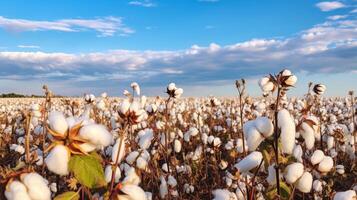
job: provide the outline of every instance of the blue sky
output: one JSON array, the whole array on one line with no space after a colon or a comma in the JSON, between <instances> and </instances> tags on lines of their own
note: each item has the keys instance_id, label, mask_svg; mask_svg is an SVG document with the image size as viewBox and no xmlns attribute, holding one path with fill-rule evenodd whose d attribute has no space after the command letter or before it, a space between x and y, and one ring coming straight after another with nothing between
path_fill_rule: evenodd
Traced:
<instances>
[{"instance_id":1,"label":"blue sky","mask_svg":"<svg viewBox=\"0 0 357 200\"><path fill-rule=\"evenodd\" d=\"M70 95L80 95L86 92L99 93L105 91L113 95L121 95L121 90L133 81L139 82L147 96L162 94L166 85L172 80L183 87L187 96L223 95L228 96L234 95L234 80L243 77L249 79L251 93L255 95L261 94L255 81L264 74L277 72L286 67L297 73L300 83L292 94L299 95L305 93L307 81L324 82L329 88L327 95L345 95L349 89L357 90L357 75L357 5L355 1L278 0L271 1L263 0L110 0L103 1L87 0L47 0L6 0L0 2L0 76L1 92L41 93L41 84L47 83L57 94Z\"/></svg>"}]
</instances>

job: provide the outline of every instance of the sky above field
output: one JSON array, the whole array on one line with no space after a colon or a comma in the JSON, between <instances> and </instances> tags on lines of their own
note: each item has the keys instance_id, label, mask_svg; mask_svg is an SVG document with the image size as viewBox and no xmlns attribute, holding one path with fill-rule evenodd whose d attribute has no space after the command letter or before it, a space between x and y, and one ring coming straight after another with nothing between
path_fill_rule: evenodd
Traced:
<instances>
[{"instance_id":1,"label":"sky above field","mask_svg":"<svg viewBox=\"0 0 357 200\"><path fill-rule=\"evenodd\" d=\"M285 67L297 74L299 80L291 95L300 95L305 93L309 81L326 84L328 89L326 95L334 96L347 94L348 90L357 90L357 1L274 0L127 0L5 0L0 2L0 93L11 92L41 94L41 85L46 84L58 95L77 95L106 92L111 95L120 95L134 80L141 85L143 93L148 96L163 95L167 84L173 82L184 89L185 96L199 96L214 95L235 96L234 79L244 78L248 80L249 93L258 96L261 92L256 82L259 78L269 73L276 73Z\"/></svg>"}]
</instances>

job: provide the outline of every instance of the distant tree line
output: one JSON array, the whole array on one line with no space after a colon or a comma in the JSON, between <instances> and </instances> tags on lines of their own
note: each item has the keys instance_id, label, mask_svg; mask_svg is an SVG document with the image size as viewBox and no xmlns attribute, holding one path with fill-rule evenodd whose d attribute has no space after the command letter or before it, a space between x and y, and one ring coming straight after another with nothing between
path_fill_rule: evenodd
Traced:
<instances>
[{"instance_id":1,"label":"distant tree line","mask_svg":"<svg viewBox=\"0 0 357 200\"><path fill-rule=\"evenodd\" d=\"M0 94L0 98L42 98L45 96L39 95L30 94L32 95L26 95L14 93L2 93L4 94ZM54 97L57 98L64 97L66 96L55 95Z\"/></svg>"}]
</instances>

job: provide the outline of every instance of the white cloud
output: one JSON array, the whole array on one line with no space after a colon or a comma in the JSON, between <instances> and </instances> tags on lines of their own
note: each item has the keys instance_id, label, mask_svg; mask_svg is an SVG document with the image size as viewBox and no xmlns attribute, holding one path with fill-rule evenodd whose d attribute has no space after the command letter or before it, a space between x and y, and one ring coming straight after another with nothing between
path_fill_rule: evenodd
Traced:
<instances>
[{"instance_id":1,"label":"white cloud","mask_svg":"<svg viewBox=\"0 0 357 200\"><path fill-rule=\"evenodd\" d=\"M40 46L34 45L19 45L16 47L21 48L37 49L40 49Z\"/></svg>"},{"instance_id":2,"label":"white cloud","mask_svg":"<svg viewBox=\"0 0 357 200\"><path fill-rule=\"evenodd\" d=\"M80 54L62 53L48 53L39 51L29 52L18 52L0 51L1 79L15 81L40 79L44 81L56 81L63 82L72 87L78 87L78 93L83 87L102 88L112 87L119 81L123 83L140 80L142 84L154 87L173 81L181 82L187 85L215 82L223 80L233 80L238 77L249 77L278 71L283 67L291 68L294 72L323 73L332 73L356 71L357 67L357 19L342 19L323 23L301 32L292 37L281 39L254 39L228 45L221 45L214 43L204 46L194 45L187 49L172 51L151 51L115 50Z\"/></svg>"},{"instance_id":3,"label":"white cloud","mask_svg":"<svg viewBox=\"0 0 357 200\"><path fill-rule=\"evenodd\" d=\"M118 33L120 35L127 35L131 34L135 32L134 30L128 27L123 23L121 18L113 17L109 17L93 19L65 19L53 21L44 21L21 19L12 19L0 16L0 27L1 27L10 31L20 32L29 31L51 31L74 32L80 32L82 31L93 30L99 33L98 36L104 37L107 36L113 36Z\"/></svg>"},{"instance_id":4,"label":"white cloud","mask_svg":"<svg viewBox=\"0 0 357 200\"><path fill-rule=\"evenodd\" d=\"M131 1L127 4L135 6L148 7L156 7L156 4L152 2L149 0L145 0L141 1Z\"/></svg>"},{"instance_id":5,"label":"white cloud","mask_svg":"<svg viewBox=\"0 0 357 200\"><path fill-rule=\"evenodd\" d=\"M326 2L321 2L316 4L316 5L320 10L325 12L330 11L337 9L346 7L347 6L342 3L338 1L324 1Z\"/></svg>"},{"instance_id":6,"label":"white cloud","mask_svg":"<svg viewBox=\"0 0 357 200\"><path fill-rule=\"evenodd\" d=\"M357 13L357 8L356 8L351 11L349 12L352 13Z\"/></svg>"},{"instance_id":7,"label":"white cloud","mask_svg":"<svg viewBox=\"0 0 357 200\"><path fill-rule=\"evenodd\" d=\"M327 17L327 19L332 20L336 20L343 19L348 17L348 15L335 15Z\"/></svg>"}]
</instances>

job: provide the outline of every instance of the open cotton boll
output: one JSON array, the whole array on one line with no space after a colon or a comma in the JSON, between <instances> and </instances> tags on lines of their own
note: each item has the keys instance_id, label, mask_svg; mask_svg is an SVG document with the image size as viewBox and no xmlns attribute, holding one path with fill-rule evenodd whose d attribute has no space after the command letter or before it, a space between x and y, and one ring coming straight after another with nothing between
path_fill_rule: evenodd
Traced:
<instances>
[{"instance_id":1,"label":"open cotton boll","mask_svg":"<svg viewBox=\"0 0 357 200\"><path fill-rule=\"evenodd\" d=\"M126 176L122 182L122 184L131 184L138 185L141 181L140 177L137 174L135 170L135 168L131 167L126 170L128 171L125 171Z\"/></svg>"},{"instance_id":2,"label":"open cotton boll","mask_svg":"<svg viewBox=\"0 0 357 200\"><path fill-rule=\"evenodd\" d=\"M111 165L107 165L105 168L104 174L106 182L109 183L111 181L112 177L112 167ZM115 172L115 177L114 179L115 183L118 183L120 178L121 178L121 171L118 166Z\"/></svg>"},{"instance_id":3,"label":"open cotton boll","mask_svg":"<svg viewBox=\"0 0 357 200\"><path fill-rule=\"evenodd\" d=\"M257 130L266 138L272 135L273 133L274 128L272 122L269 118L265 117L259 117L254 120L254 124Z\"/></svg>"},{"instance_id":4,"label":"open cotton boll","mask_svg":"<svg viewBox=\"0 0 357 200\"><path fill-rule=\"evenodd\" d=\"M124 157L125 153L125 138L122 143L121 141L120 143L121 139L119 138L118 138L115 144L112 149L112 161L115 162L116 162L117 156L118 158L118 163L120 163ZM120 154L118 156L118 150L119 150ZM121 143L120 150L119 149L119 146Z\"/></svg>"},{"instance_id":5,"label":"open cotton boll","mask_svg":"<svg viewBox=\"0 0 357 200\"><path fill-rule=\"evenodd\" d=\"M337 192L334 197L333 200L351 200L356 199L356 192L353 190L346 190L348 191L341 192Z\"/></svg>"},{"instance_id":6,"label":"open cotton boll","mask_svg":"<svg viewBox=\"0 0 357 200\"><path fill-rule=\"evenodd\" d=\"M48 117L49 123L49 125L51 129L52 130L60 134L61 134L65 135L68 129L68 125L66 119L63 114L63 113L56 111L51 111Z\"/></svg>"},{"instance_id":7,"label":"open cotton boll","mask_svg":"<svg viewBox=\"0 0 357 200\"><path fill-rule=\"evenodd\" d=\"M310 160L313 166L314 165L315 165L319 163L323 160L325 156L323 151L319 150L315 150L310 159Z\"/></svg>"},{"instance_id":8,"label":"open cotton boll","mask_svg":"<svg viewBox=\"0 0 357 200\"><path fill-rule=\"evenodd\" d=\"M281 130L281 138L282 150L284 153L291 154L294 148L295 144L295 124L293 119L290 114L286 109L283 109L278 112L278 125Z\"/></svg>"},{"instance_id":9,"label":"open cotton boll","mask_svg":"<svg viewBox=\"0 0 357 200\"><path fill-rule=\"evenodd\" d=\"M329 156L325 156L321 162L319 163L318 168L319 171L324 173L328 172L332 169L334 162L333 164L333 159Z\"/></svg>"},{"instance_id":10,"label":"open cotton boll","mask_svg":"<svg viewBox=\"0 0 357 200\"><path fill-rule=\"evenodd\" d=\"M126 162L131 165L133 164L136 159L139 155L139 152L137 151L132 151L134 152L130 152L126 158Z\"/></svg>"},{"instance_id":11,"label":"open cotton boll","mask_svg":"<svg viewBox=\"0 0 357 200\"><path fill-rule=\"evenodd\" d=\"M87 140L92 144L94 144L100 146L105 146L103 147L110 145L113 141L113 137L111 133L109 133L105 126L97 124L92 124L84 126L79 130L79 133L80 137Z\"/></svg>"},{"instance_id":12,"label":"open cotton boll","mask_svg":"<svg viewBox=\"0 0 357 200\"><path fill-rule=\"evenodd\" d=\"M47 180L37 173L28 173L21 177L23 182L27 188L28 193L31 199L36 200L50 200L51 198L51 193L47 183Z\"/></svg>"},{"instance_id":13,"label":"open cotton boll","mask_svg":"<svg viewBox=\"0 0 357 200\"><path fill-rule=\"evenodd\" d=\"M300 163L296 162L289 165L285 168L285 174L284 176L287 182L287 183L292 184L294 183L303 175L304 171L304 167L302 163Z\"/></svg>"},{"instance_id":14,"label":"open cotton boll","mask_svg":"<svg viewBox=\"0 0 357 200\"><path fill-rule=\"evenodd\" d=\"M212 192L212 193L214 196L213 200L237 200L237 197L235 193L228 191L230 190L224 189L217 189L213 191Z\"/></svg>"},{"instance_id":15,"label":"open cotton boll","mask_svg":"<svg viewBox=\"0 0 357 200\"><path fill-rule=\"evenodd\" d=\"M31 199L27 192L27 189L25 185L19 181L13 181L7 185L5 193L5 197L9 200L31 200Z\"/></svg>"},{"instance_id":16,"label":"open cotton boll","mask_svg":"<svg viewBox=\"0 0 357 200\"><path fill-rule=\"evenodd\" d=\"M297 160L297 161L301 163L303 162L302 158L303 152L301 145L297 145L297 147L296 145L293 151L293 155Z\"/></svg>"},{"instance_id":17,"label":"open cotton boll","mask_svg":"<svg viewBox=\"0 0 357 200\"><path fill-rule=\"evenodd\" d=\"M275 185L276 183L276 175L275 164L273 164L269 166L268 169L268 177L266 179L269 185ZM279 177L281 180L281 173L279 173Z\"/></svg>"},{"instance_id":18,"label":"open cotton boll","mask_svg":"<svg viewBox=\"0 0 357 200\"><path fill-rule=\"evenodd\" d=\"M255 151L253 152L252 152L247 156L236 164L234 166L241 172L246 172L254 168L259 166L260 163L263 158L261 152Z\"/></svg>"},{"instance_id":19,"label":"open cotton boll","mask_svg":"<svg viewBox=\"0 0 357 200\"><path fill-rule=\"evenodd\" d=\"M161 200L162 199L164 199L168 193L168 186L166 181L164 177L162 175L160 178L160 183L161 181L159 188L159 192Z\"/></svg>"},{"instance_id":20,"label":"open cotton boll","mask_svg":"<svg viewBox=\"0 0 357 200\"><path fill-rule=\"evenodd\" d=\"M153 138L153 131L150 129L145 129L144 133L140 136L139 141L138 143L141 149L145 149L149 148L149 147L151 144L151 142Z\"/></svg>"},{"instance_id":21,"label":"open cotton boll","mask_svg":"<svg viewBox=\"0 0 357 200\"><path fill-rule=\"evenodd\" d=\"M255 127L251 127L248 132L245 133L245 135L247 139L247 143L248 149L249 151L253 151L257 149L257 148L264 139L264 138Z\"/></svg>"},{"instance_id":22,"label":"open cotton boll","mask_svg":"<svg viewBox=\"0 0 357 200\"><path fill-rule=\"evenodd\" d=\"M303 174L297 182L297 185L296 186L298 190L304 193L309 193L311 191L313 178L311 174L312 173L306 172L303 173Z\"/></svg>"},{"instance_id":23,"label":"open cotton boll","mask_svg":"<svg viewBox=\"0 0 357 200\"><path fill-rule=\"evenodd\" d=\"M319 192L323 191L322 190L322 182L320 180L316 180L314 181L313 182L313 187L314 191Z\"/></svg>"},{"instance_id":24,"label":"open cotton boll","mask_svg":"<svg viewBox=\"0 0 357 200\"><path fill-rule=\"evenodd\" d=\"M304 138L306 147L308 150L312 149L314 146L315 141L315 137L313 128L309 125L307 123L303 122L301 126L302 128L302 130L300 132L301 136Z\"/></svg>"},{"instance_id":25,"label":"open cotton boll","mask_svg":"<svg viewBox=\"0 0 357 200\"><path fill-rule=\"evenodd\" d=\"M329 150L333 148L334 146L334 137L330 136L328 136L327 139L327 149Z\"/></svg>"},{"instance_id":26,"label":"open cotton boll","mask_svg":"<svg viewBox=\"0 0 357 200\"><path fill-rule=\"evenodd\" d=\"M136 163L136 165L138 168L143 170L147 168L146 167L148 164L147 160L140 156L141 157L137 158Z\"/></svg>"},{"instance_id":27,"label":"open cotton boll","mask_svg":"<svg viewBox=\"0 0 357 200\"><path fill-rule=\"evenodd\" d=\"M50 171L59 175L67 175L68 173L68 164L70 156L70 153L67 147L63 145L56 145L49 153L46 158L45 161L47 167Z\"/></svg>"},{"instance_id":28,"label":"open cotton boll","mask_svg":"<svg viewBox=\"0 0 357 200\"><path fill-rule=\"evenodd\" d=\"M118 195L118 199L137 200L147 200L145 192L143 189L136 185L130 184L123 184L123 186L119 189L126 195Z\"/></svg>"},{"instance_id":29,"label":"open cotton boll","mask_svg":"<svg viewBox=\"0 0 357 200\"><path fill-rule=\"evenodd\" d=\"M180 141L176 139L175 138L174 145L174 149L176 153L182 152L181 151L182 145Z\"/></svg>"}]
</instances>

